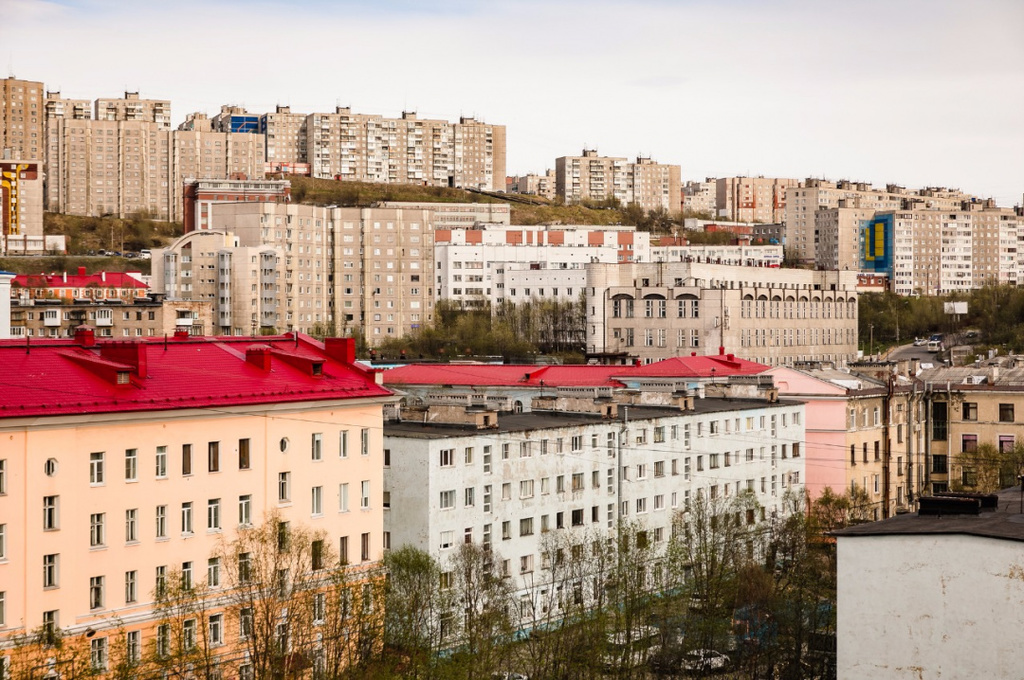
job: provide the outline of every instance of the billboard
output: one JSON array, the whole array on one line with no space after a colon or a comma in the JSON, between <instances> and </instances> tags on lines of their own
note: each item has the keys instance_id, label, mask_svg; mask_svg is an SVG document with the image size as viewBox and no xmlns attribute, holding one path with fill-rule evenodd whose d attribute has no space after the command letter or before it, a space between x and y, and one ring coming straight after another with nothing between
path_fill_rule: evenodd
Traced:
<instances>
[{"instance_id":1,"label":"billboard","mask_svg":"<svg viewBox=\"0 0 1024 680\"><path fill-rule=\"evenodd\" d=\"M894 231L892 214L884 214L868 220L861 221L860 228L860 251L861 269L864 271L887 274L891 277L893 273L893 237Z\"/></svg>"}]
</instances>

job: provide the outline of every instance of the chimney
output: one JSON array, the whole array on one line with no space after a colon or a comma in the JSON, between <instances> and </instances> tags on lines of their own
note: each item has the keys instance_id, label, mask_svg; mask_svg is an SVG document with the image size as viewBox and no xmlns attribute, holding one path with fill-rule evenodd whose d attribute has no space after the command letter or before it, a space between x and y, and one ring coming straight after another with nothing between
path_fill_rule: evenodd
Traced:
<instances>
[{"instance_id":1,"label":"chimney","mask_svg":"<svg viewBox=\"0 0 1024 680\"><path fill-rule=\"evenodd\" d=\"M324 338L324 345L325 353L332 359L347 365L351 365L355 363L355 338Z\"/></svg>"},{"instance_id":2,"label":"chimney","mask_svg":"<svg viewBox=\"0 0 1024 680\"><path fill-rule=\"evenodd\" d=\"M189 337L189 332L187 328L181 327L176 327L173 337L176 340L187 340Z\"/></svg>"},{"instance_id":3,"label":"chimney","mask_svg":"<svg viewBox=\"0 0 1024 680\"><path fill-rule=\"evenodd\" d=\"M106 273L105 271L101 271L100 273L102 282L106 283Z\"/></svg>"},{"instance_id":4,"label":"chimney","mask_svg":"<svg viewBox=\"0 0 1024 680\"><path fill-rule=\"evenodd\" d=\"M92 347L96 345L95 332L91 326L85 325L79 325L74 330L74 342L83 347Z\"/></svg>"},{"instance_id":5,"label":"chimney","mask_svg":"<svg viewBox=\"0 0 1024 680\"><path fill-rule=\"evenodd\" d=\"M3 271L0 271L0 339L11 339L11 281L15 278L15 274Z\"/></svg>"},{"instance_id":6,"label":"chimney","mask_svg":"<svg viewBox=\"0 0 1024 680\"><path fill-rule=\"evenodd\" d=\"M78 275L81 276L85 276L86 274L86 267L82 266L78 267Z\"/></svg>"},{"instance_id":7,"label":"chimney","mask_svg":"<svg viewBox=\"0 0 1024 680\"><path fill-rule=\"evenodd\" d=\"M112 342L101 345L101 357L108 360L132 366L135 370L136 375L140 378L148 378L147 355L145 342Z\"/></svg>"},{"instance_id":8,"label":"chimney","mask_svg":"<svg viewBox=\"0 0 1024 680\"><path fill-rule=\"evenodd\" d=\"M271 369L272 357L272 350L270 346L265 344L251 345L246 351L246 362L255 366L261 370L268 371Z\"/></svg>"}]
</instances>

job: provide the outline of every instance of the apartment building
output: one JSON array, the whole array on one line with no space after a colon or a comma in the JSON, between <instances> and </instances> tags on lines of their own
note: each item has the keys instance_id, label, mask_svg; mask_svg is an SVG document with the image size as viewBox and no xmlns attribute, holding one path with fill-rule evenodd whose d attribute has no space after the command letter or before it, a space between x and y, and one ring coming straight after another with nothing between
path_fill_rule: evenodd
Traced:
<instances>
[{"instance_id":1,"label":"apartment building","mask_svg":"<svg viewBox=\"0 0 1024 680\"><path fill-rule=\"evenodd\" d=\"M809 497L816 500L826 488L841 496L850 493L857 503L857 511L869 519L876 520L892 516L899 509L906 510L919 491L924 432L920 421L915 416L910 390L890 390L887 383L856 372L838 370L826 365L804 363L795 368L777 367L767 370L764 374L772 376L781 396L806 402L806 453L807 469L805 484Z\"/></svg>"},{"instance_id":2,"label":"apartment building","mask_svg":"<svg viewBox=\"0 0 1024 680\"><path fill-rule=\"evenodd\" d=\"M85 325L93 327L96 337L115 339L151 337L170 337L182 332L187 335L200 336L209 334L214 328L212 321L212 305L209 301L177 300L167 301L157 295L125 303L118 300L92 300L80 299L60 302L52 301L16 299L12 301L11 316L11 338L62 338L73 337L78 327Z\"/></svg>"},{"instance_id":3,"label":"apartment building","mask_svg":"<svg viewBox=\"0 0 1024 680\"><path fill-rule=\"evenodd\" d=\"M690 262L745 266L778 267L782 264L784 255L782 245L693 245L682 238L660 237L651 247L650 262Z\"/></svg>"},{"instance_id":4,"label":"apartment building","mask_svg":"<svg viewBox=\"0 0 1024 680\"><path fill-rule=\"evenodd\" d=\"M43 179L42 164L37 161L11 160L0 154L0 238L0 254L41 254L52 249L63 251L64 236L45 237L43 231ZM51 248L46 247L49 240Z\"/></svg>"},{"instance_id":5,"label":"apartment building","mask_svg":"<svg viewBox=\"0 0 1024 680\"><path fill-rule=\"evenodd\" d=\"M0 341L0 357L6 369L0 409L0 431L6 443L0 454L0 641L8 652L16 637L40 631L84 644L89 655L78 661L101 673L108 671L116 648L136 662L159 638L155 595L173 574L210 592L198 614L202 638L227 673L248 676L246 612L230 602L234 561L247 566L262 558L240 551L223 557L218 548L277 512L279 532L303 527L323 533L323 543L310 549L350 565L357 585L364 570L376 565L387 543L383 528L382 407L392 397L355 363L353 340L329 340L322 344L305 337L201 338L129 342L98 341L87 327L70 339L31 342L30 352L23 341ZM86 668L52 665L61 676L84 675ZM339 506L333 500L350 489L358 504Z\"/></svg>"},{"instance_id":6,"label":"apartment building","mask_svg":"<svg viewBox=\"0 0 1024 680\"><path fill-rule=\"evenodd\" d=\"M491 225L511 225L511 206L507 203L458 203L436 202L408 202L386 201L381 203L380 207L393 209L426 210L431 212L435 231L465 229L484 224Z\"/></svg>"},{"instance_id":7,"label":"apartment building","mask_svg":"<svg viewBox=\"0 0 1024 680\"><path fill-rule=\"evenodd\" d=\"M549 169L543 174L530 173L520 176L509 177L507 181L507 190L511 193L515 193L539 196L553 201L556 196L556 176L554 170Z\"/></svg>"},{"instance_id":8,"label":"apartment building","mask_svg":"<svg viewBox=\"0 0 1024 680\"><path fill-rule=\"evenodd\" d=\"M291 200L290 182L286 180L238 179L214 179L200 180L191 178L185 180L183 188L183 223L185 232L210 229L210 206L215 203L234 202L287 202Z\"/></svg>"},{"instance_id":9,"label":"apartment building","mask_svg":"<svg viewBox=\"0 0 1024 680\"><path fill-rule=\"evenodd\" d=\"M833 182L821 179L809 178L795 186L789 187L786 193L785 214L786 229L785 244L798 260L806 264L823 264L825 257L839 257L833 252L834 244L842 240L843 234L825 237L823 246L823 231L839 224L829 216L823 224L818 223L818 211L841 207L877 211L885 211L918 208L940 210L958 209L962 202L973 197L958 190L936 187L908 191L905 187L889 184L884 189L878 189L867 183L842 181Z\"/></svg>"},{"instance_id":10,"label":"apartment building","mask_svg":"<svg viewBox=\"0 0 1024 680\"><path fill-rule=\"evenodd\" d=\"M370 345L409 333L432 320L434 298L433 275L433 235L430 211L387 208L332 208L284 203L211 203L208 231L189 232L168 248L153 252L153 289L173 299L207 299L213 301L220 332L233 335L254 333L262 329L331 329L346 335L360 329Z\"/></svg>"},{"instance_id":11,"label":"apartment building","mask_svg":"<svg viewBox=\"0 0 1024 680\"><path fill-rule=\"evenodd\" d=\"M490 557L497 573L511 578L526 616L548 606L559 607L551 572L555 548L603 543L628 524L640 533L661 559L675 519L699 495L721 503L740 498L747 509L743 521L751 524L788 513L785 494L803 495L803 404L752 398L674 398L665 392L662 406L616 403L611 388L551 388L547 397L536 399L531 413L502 413L488 403L486 386L473 395L437 394L421 409L402 409L401 419L384 423L385 493L391 504L385 520L394 547L409 545L429 552L444 565L461 543L480 543ZM580 584L586 602L594 595L589 582ZM658 561L646 565L654 574Z\"/></svg>"},{"instance_id":12,"label":"apartment building","mask_svg":"<svg viewBox=\"0 0 1024 680\"><path fill-rule=\"evenodd\" d=\"M578 203L585 201L617 200L621 205L635 204L647 210L663 210L673 212L679 209L680 185L680 166L654 163L650 158L638 157L635 163L631 163L624 157L600 157L595 149L584 149L581 156L569 156L557 158L555 162L556 195L567 203Z\"/></svg>"},{"instance_id":13,"label":"apartment building","mask_svg":"<svg viewBox=\"0 0 1024 680\"><path fill-rule=\"evenodd\" d=\"M713 178L706 178L704 182L694 181L687 181L681 185L681 210L687 214L703 214L713 218L717 216L717 180Z\"/></svg>"},{"instance_id":14,"label":"apartment building","mask_svg":"<svg viewBox=\"0 0 1024 680\"><path fill-rule=\"evenodd\" d=\"M999 208L990 200L964 203L956 209L938 210L918 209L880 212L863 221L862 244L867 244L867 232L879 226L890 233L892 258L881 272L889 276L894 291L900 295L963 292L994 283L1016 285L1022 280L1022 265L1019 243L1022 225L1021 218L1013 209ZM865 260L877 250L870 252L866 246L860 250ZM863 265L872 264L862 260Z\"/></svg>"},{"instance_id":15,"label":"apartment building","mask_svg":"<svg viewBox=\"0 0 1024 680\"><path fill-rule=\"evenodd\" d=\"M159 219L179 221L183 218L183 183L186 178L207 179L227 178L234 175L261 176L265 163L262 137L250 134L189 131L171 131L152 121L71 119L51 118L48 125L49 135L48 171L45 189L46 210L81 215L112 214L121 217L143 212Z\"/></svg>"},{"instance_id":16,"label":"apartment building","mask_svg":"<svg viewBox=\"0 0 1024 680\"><path fill-rule=\"evenodd\" d=\"M11 76L0 81L0 157L6 149L10 149L10 158L29 161L39 161L45 159L44 132L44 113L43 84L39 82L23 80Z\"/></svg>"},{"instance_id":17,"label":"apartment building","mask_svg":"<svg viewBox=\"0 0 1024 680\"><path fill-rule=\"evenodd\" d=\"M577 300L586 284L585 265L590 262L620 262L647 261L651 260L650 235L625 226L484 225L474 228L440 229L435 222L434 254L437 298L451 300L470 306L481 304L486 301L520 303L538 299Z\"/></svg>"},{"instance_id":18,"label":"apartment building","mask_svg":"<svg viewBox=\"0 0 1024 680\"><path fill-rule=\"evenodd\" d=\"M148 296L148 286L141 272L108 272L102 271L91 274L86 274L86 267L79 267L77 273L25 274L17 275L12 283L12 296L25 301L49 300L69 303L75 300L100 301L104 302L115 301L121 303L130 304Z\"/></svg>"},{"instance_id":19,"label":"apartment building","mask_svg":"<svg viewBox=\"0 0 1024 680\"><path fill-rule=\"evenodd\" d=\"M786 194L788 189L799 184L797 179L736 176L715 179L715 193L716 199L714 215L737 222L778 223L786 218Z\"/></svg>"},{"instance_id":20,"label":"apartment building","mask_svg":"<svg viewBox=\"0 0 1024 680\"><path fill-rule=\"evenodd\" d=\"M719 346L759 363L773 366L802 361L830 361L839 364L857 358L857 272L816 271L679 262L655 263L587 264L587 355L602 361L640 360L650 362L694 351L700 354L717 353Z\"/></svg>"},{"instance_id":21,"label":"apartment building","mask_svg":"<svg viewBox=\"0 0 1024 680\"><path fill-rule=\"evenodd\" d=\"M157 100L141 99L138 92L126 92L123 98L119 99L98 98L95 102L95 119L109 121L140 121L157 123L158 129L165 130L171 130L171 105L169 100Z\"/></svg>"},{"instance_id":22,"label":"apartment building","mask_svg":"<svg viewBox=\"0 0 1024 680\"><path fill-rule=\"evenodd\" d=\"M307 153L306 130L306 114L292 113L289 106L277 105L274 112L264 114L260 117L259 132L265 136L265 156L268 164L295 163L306 163Z\"/></svg>"},{"instance_id":23,"label":"apartment building","mask_svg":"<svg viewBox=\"0 0 1024 680\"><path fill-rule=\"evenodd\" d=\"M979 484L989 491L1014 485L1018 465L1010 455L1024 438L1024 430L1015 413L1024 413L1024 368L1019 358L1003 358L981 363L972 366L932 368L921 373L927 419L927 490L937 493L953 490L973 491L978 489ZM1000 472L1000 460L1009 463L1009 469Z\"/></svg>"}]
</instances>

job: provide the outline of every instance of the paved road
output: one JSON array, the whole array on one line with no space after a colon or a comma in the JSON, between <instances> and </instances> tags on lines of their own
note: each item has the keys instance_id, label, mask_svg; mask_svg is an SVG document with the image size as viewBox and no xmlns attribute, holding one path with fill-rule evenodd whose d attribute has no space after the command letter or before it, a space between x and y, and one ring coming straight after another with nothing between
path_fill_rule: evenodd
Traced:
<instances>
[{"instance_id":1,"label":"paved road","mask_svg":"<svg viewBox=\"0 0 1024 680\"><path fill-rule=\"evenodd\" d=\"M928 352L926 346L913 346L913 344L907 344L894 349L890 353L886 359L893 361L908 360L916 358L923 363L937 363L937 354Z\"/></svg>"}]
</instances>

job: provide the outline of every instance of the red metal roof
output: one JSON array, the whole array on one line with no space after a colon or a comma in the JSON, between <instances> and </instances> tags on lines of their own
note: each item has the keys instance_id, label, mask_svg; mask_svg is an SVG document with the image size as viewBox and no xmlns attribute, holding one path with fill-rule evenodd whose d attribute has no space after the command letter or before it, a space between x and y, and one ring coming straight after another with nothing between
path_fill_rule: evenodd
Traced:
<instances>
[{"instance_id":1,"label":"red metal roof","mask_svg":"<svg viewBox=\"0 0 1024 680\"><path fill-rule=\"evenodd\" d=\"M623 366L588 365L550 366L522 365L487 365L412 364L384 371L383 376L385 384L504 386L527 386L531 387L550 386L601 386L624 387L624 383L611 379L612 374L622 373Z\"/></svg>"},{"instance_id":2,"label":"red metal roof","mask_svg":"<svg viewBox=\"0 0 1024 680\"><path fill-rule=\"evenodd\" d=\"M85 274L44 273L36 274L18 274L12 283L27 288L45 288L49 287L70 288L85 288L91 285L103 288L133 288L145 290L148 286L130 273L116 272L105 272L107 273Z\"/></svg>"},{"instance_id":3,"label":"red metal roof","mask_svg":"<svg viewBox=\"0 0 1024 680\"><path fill-rule=\"evenodd\" d=\"M625 378L664 377L683 377L706 378L757 374L769 369L769 366L739 358L731 354L674 357L644 366L630 368L613 375Z\"/></svg>"},{"instance_id":4,"label":"red metal roof","mask_svg":"<svg viewBox=\"0 0 1024 680\"><path fill-rule=\"evenodd\" d=\"M375 383L373 373L351 363L352 353L341 340L326 345L300 334L297 340L290 334L258 338L222 337L106 342L78 342L74 340L0 341L0 418L216 407L388 396L391 392ZM246 351L252 346L251 360L247 361Z\"/></svg>"}]
</instances>

